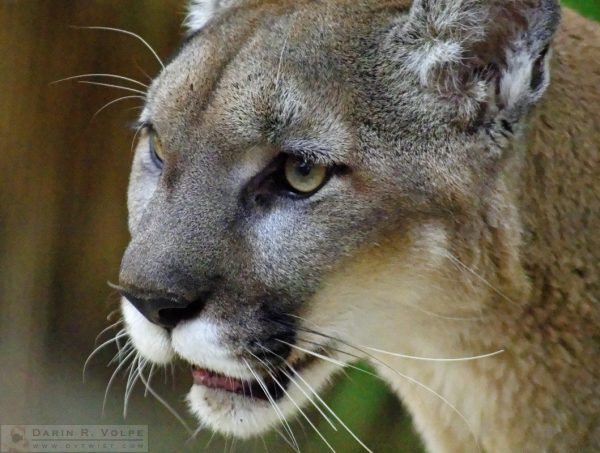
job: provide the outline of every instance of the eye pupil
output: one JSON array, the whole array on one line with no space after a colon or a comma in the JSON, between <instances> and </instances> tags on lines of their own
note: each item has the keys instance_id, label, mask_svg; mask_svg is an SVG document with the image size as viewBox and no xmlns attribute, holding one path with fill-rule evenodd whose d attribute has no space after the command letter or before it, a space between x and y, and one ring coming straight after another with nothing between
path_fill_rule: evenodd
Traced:
<instances>
[{"instance_id":1,"label":"eye pupil","mask_svg":"<svg viewBox=\"0 0 600 453\"><path fill-rule=\"evenodd\" d=\"M307 195L314 193L323 186L327 179L328 175L328 171L325 166L316 164L308 160L299 158L294 156L289 156L285 162L284 169L284 173L286 181L291 191L298 194Z\"/></svg>"},{"instance_id":2,"label":"eye pupil","mask_svg":"<svg viewBox=\"0 0 600 453\"><path fill-rule=\"evenodd\" d=\"M304 160L300 162L299 162L297 166L296 165L296 170L300 175L305 177L309 175L313 169L313 165L309 162Z\"/></svg>"}]
</instances>

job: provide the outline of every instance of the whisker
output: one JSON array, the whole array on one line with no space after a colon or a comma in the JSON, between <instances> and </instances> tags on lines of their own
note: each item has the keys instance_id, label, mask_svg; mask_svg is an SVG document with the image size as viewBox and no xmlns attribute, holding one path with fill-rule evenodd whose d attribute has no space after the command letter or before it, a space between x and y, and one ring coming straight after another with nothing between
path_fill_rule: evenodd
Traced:
<instances>
[{"instance_id":1,"label":"whisker","mask_svg":"<svg viewBox=\"0 0 600 453\"><path fill-rule=\"evenodd\" d=\"M405 301L403 303L404 306L409 307L430 316L440 319L452 321L481 321L485 319L485 317L480 315L481 316L472 316L466 317L454 316L450 316L444 315L427 310L417 305L409 303Z\"/></svg>"},{"instance_id":2,"label":"whisker","mask_svg":"<svg viewBox=\"0 0 600 453\"><path fill-rule=\"evenodd\" d=\"M147 78L150 83L152 83L153 79L138 63L136 59L134 57L134 64L139 71Z\"/></svg>"},{"instance_id":3,"label":"whisker","mask_svg":"<svg viewBox=\"0 0 600 453\"><path fill-rule=\"evenodd\" d=\"M281 369L281 372L285 374L289 378L291 382L295 384L299 389L307 398L324 418L334 431L337 431L337 427L314 401L304 390L289 374L284 371L286 370ZM290 366L287 361L280 355L265 347L261 345L259 346L267 352L278 357L283 360L283 361L289 368Z\"/></svg>"},{"instance_id":4,"label":"whisker","mask_svg":"<svg viewBox=\"0 0 600 453\"><path fill-rule=\"evenodd\" d=\"M104 416L106 403L107 401L108 393L113 382L118 373L126 364L130 357L134 357L137 351L133 350L127 354L119 364L116 368L108 382L105 391L102 407L102 413Z\"/></svg>"},{"instance_id":5,"label":"whisker","mask_svg":"<svg viewBox=\"0 0 600 453\"><path fill-rule=\"evenodd\" d=\"M147 379L149 384L150 384L152 378L154 373L155 368L155 364L153 363L150 368ZM144 397L147 397L148 392L148 388L149 387L145 386L144 395Z\"/></svg>"},{"instance_id":6,"label":"whisker","mask_svg":"<svg viewBox=\"0 0 600 453\"><path fill-rule=\"evenodd\" d=\"M370 358L391 371L395 374L434 395L461 418L468 428L476 444L478 452L482 452L478 439L472 426L468 420L450 401L430 387L407 375L398 371L383 361L370 354L366 353ZM291 347L302 351L308 354L314 355L322 359L336 364L340 366L352 368L381 379L380 377L375 374L356 366L349 364L340 362L336 360L309 350L278 339L277 341L281 342Z\"/></svg>"},{"instance_id":7,"label":"whisker","mask_svg":"<svg viewBox=\"0 0 600 453\"><path fill-rule=\"evenodd\" d=\"M113 310L106 316L107 321L111 321L112 320L111 318L116 314L120 313L121 310L118 308Z\"/></svg>"},{"instance_id":8,"label":"whisker","mask_svg":"<svg viewBox=\"0 0 600 453\"><path fill-rule=\"evenodd\" d=\"M372 351L393 356L407 359L424 361L435 362L463 362L476 360L493 357L502 353L506 350L502 349L489 353L479 355L463 357L453 358L431 358L401 354L387 351L376 348L365 346L359 346L362 348L368 349Z\"/></svg>"},{"instance_id":9,"label":"whisker","mask_svg":"<svg viewBox=\"0 0 600 453\"><path fill-rule=\"evenodd\" d=\"M208 451L208 448L214 439L217 433L216 431L213 431L212 435L210 436L209 440L206 445L204 450Z\"/></svg>"},{"instance_id":10,"label":"whisker","mask_svg":"<svg viewBox=\"0 0 600 453\"><path fill-rule=\"evenodd\" d=\"M85 80L83 81L79 80L81 81L77 81L77 83L82 84L87 84L91 85L107 87L119 89L123 90L140 94L144 96L145 99L145 96L146 92L144 91L132 88L119 85L100 82L91 81Z\"/></svg>"},{"instance_id":11,"label":"whisker","mask_svg":"<svg viewBox=\"0 0 600 453\"><path fill-rule=\"evenodd\" d=\"M126 354L133 350L133 346L130 340L122 347L120 347L120 341L119 343L120 338L118 338L116 342L118 349L117 353L115 355L107 365L107 366L111 366L112 364L116 362L121 363Z\"/></svg>"},{"instance_id":12,"label":"whisker","mask_svg":"<svg viewBox=\"0 0 600 453\"><path fill-rule=\"evenodd\" d=\"M486 279L468 266L450 252L443 253L438 253L439 256L445 257L451 260L457 265L465 270L475 277L499 295L504 299L510 303L516 306L520 306L521 305L505 294Z\"/></svg>"},{"instance_id":13,"label":"whisker","mask_svg":"<svg viewBox=\"0 0 600 453\"><path fill-rule=\"evenodd\" d=\"M340 418L325 402L320 396L296 370L288 363L288 368L304 383L315 396L328 411L342 426L367 452L374 453L364 443Z\"/></svg>"},{"instance_id":14,"label":"whisker","mask_svg":"<svg viewBox=\"0 0 600 453\"><path fill-rule=\"evenodd\" d=\"M87 77L101 77L112 78L127 81L138 85L147 89L150 86L132 78L127 77L113 74L103 73L91 73L89 74L83 74L64 78L51 82L50 81L50 85L61 83L67 81L79 79Z\"/></svg>"},{"instance_id":15,"label":"whisker","mask_svg":"<svg viewBox=\"0 0 600 453\"><path fill-rule=\"evenodd\" d=\"M108 345L127 335L123 330L114 335L116 337L111 338L95 348L90 354L84 363L82 374L82 379L85 383L85 376L87 367L91 359L101 350Z\"/></svg>"},{"instance_id":16,"label":"whisker","mask_svg":"<svg viewBox=\"0 0 600 453\"><path fill-rule=\"evenodd\" d=\"M136 142L136 139L142 130L145 126L145 124L140 124L136 129L136 130L131 143L130 152L133 153L134 151L134 146Z\"/></svg>"},{"instance_id":17,"label":"whisker","mask_svg":"<svg viewBox=\"0 0 600 453\"><path fill-rule=\"evenodd\" d=\"M120 318L119 320L105 328L96 336L94 343L94 345L97 345L99 338L105 333L110 330L114 328L123 322L122 318L121 320Z\"/></svg>"},{"instance_id":18,"label":"whisker","mask_svg":"<svg viewBox=\"0 0 600 453\"><path fill-rule=\"evenodd\" d=\"M179 415L177 411L168 404L150 385L148 381L145 377L143 373L140 373L140 379L143 383L150 394L170 412L179 422L184 428L188 434L188 435L192 435L194 432L188 425L183 418Z\"/></svg>"},{"instance_id":19,"label":"whisker","mask_svg":"<svg viewBox=\"0 0 600 453\"><path fill-rule=\"evenodd\" d=\"M315 425L312 421L292 397L282 384L278 381L273 373L268 370L272 369L269 365L257 356L251 352L252 351L247 350L255 359L265 367L265 370L276 384L279 387L292 403L321 439L333 453L336 453L335 449L334 449Z\"/></svg>"},{"instance_id":20,"label":"whisker","mask_svg":"<svg viewBox=\"0 0 600 453\"><path fill-rule=\"evenodd\" d=\"M301 330L323 336L326 338L334 340L344 345L365 353L361 348L401 358L420 361L435 362L463 362L476 360L493 357L506 351L504 349L498 350L494 352L473 356L454 358L431 358L395 353L367 346L356 346L337 338L328 336L311 330L299 327L299 330ZM331 347L320 343L304 339L298 339L300 341L332 349ZM356 355L357 359L363 359L363 357ZM346 351L338 350L336 351L346 353Z\"/></svg>"},{"instance_id":21,"label":"whisker","mask_svg":"<svg viewBox=\"0 0 600 453\"><path fill-rule=\"evenodd\" d=\"M272 428L291 449L295 451L299 451L290 441L288 437L282 431L276 427L275 427L273 428Z\"/></svg>"},{"instance_id":22,"label":"whisker","mask_svg":"<svg viewBox=\"0 0 600 453\"><path fill-rule=\"evenodd\" d=\"M197 435L204 429L204 426L200 423L196 430L194 430L190 437L186 440L185 444L186 446L190 444L195 440L196 440ZM208 447L212 441L216 434L216 430L215 432L214 430L207 444L205 445L204 450L205 452L208 448Z\"/></svg>"},{"instance_id":23,"label":"whisker","mask_svg":"<svg viewBox=\"0 0 600 453\"><path fill-rule=\"evenodd\" d=\"M371 449L367 447L365 443L350 429L321 397L318 393L295 369L291 364L280 355L261 345L262 348L282 359L286 365L294 374L299 379L300 379L309 390L328 411L342 426L364 449L370 453L373 453ZM281 370L307 397L332 426L337 431L330 420L322 412L318 405L316 405L297 383L285 370Z\"/></svg>"},{"instance_id":24,"label":"whisker","mask_svg":"<svg viewBox=\"0 0 600 453\"><path fill-rule=\"evenodd\" d=\"M375 347L359 345L355 345L339 338L319 331L304 327L297 327L301 330L336 341L364 353L363 348L373 351L401 358L413 360L435 362L462 362L476 360L493 357L502 353L506 350L503 349L498 350L491 352L478 355L464 357L450 358L435 358L410 355L386 351ZM295 317L306 322L310 322L310 321L296 315L289 314L289 316Z\"/></svg>"},{"instance_id":25,"label":"whisker","mask_svg":"<svg viewBox=\"0 0 600 453\"><path fill-rule=\"evenodd\" d=\"M148 48L164 70L165 66L160 58L153 48L149 45L147 41L137 34L130 31L125 30L112 27L98 26L74 26L74 28L78 29L99 30L112 31L125 34L134 37L144 44Z\"/></svg>"},{"instance_id":26,"label":"whisker","mask_svg":"<svg viewBox=\"0 0 600 453\"><path fill-rule=\"evenodd\" d=\"M265 453L269 453L269 449L268 448L265 440L263 434L259 435L259 436L261 440L265 450Z\"/></svg>"},{"instance_id":27,"label":"whisker","mask_svg":"<svg viewBox=\"0 0 600 453\"><path fill-rule=\"evenodd\" d=\"M253 369L244 357L243 360L248 369L254 377L266 396L281 422L286 430L290 435L290 440L293 445L293 449L298 453L301 453L297 442L289 424L285 419L284 415L276 404L269 392L267 387L263 380Z\"/></svg>"},{"instance_id":28,"label":"whisker","mask_svg":"<svg viewBox=\"0 0 600 453\"><path fill-rule=\"evenodd\" d=\"M112 365L112 364L116 362L120 363L125 354L133 349L133 345L129 337L122 347L120 341L122 337L115 337L116 341L117 351L113 357L106 366L108 367ZM126 332L126 328L122 328L118 333Z\"/></svg>"},{"instance_id":29,"label":"whisker","mask_svg":"<svg viewBox=\"0 0 600 453\"><path fill-rule=\"evenodd\" d=\"M111 105L124 100L129 99L135 99L133 98L141 99L145 101L145 97L140 95L129 95L131 96L126 96L118 98L104 105L103 107L96 111L92 117L92 119L94 118L105 109L109 107Z\"/></svg>"},{"instance_id":30,"label":"whisker","mask_svg":"<svg viewBox=\"0 0 600 453\"><path fill-rule=\"evenodd\" d=\"M123 418L126 418L127 414L128 404L131 394L136 383L140 375L140 371L145 367L146 361L141 358L138 353L132 363L132 367L128 379L124 395L123 414Z\"/></svg>"},{"instance_id":31,"label":"whisker","mask_svg":"<svg viewBox=\"0 0 600 453\"><path fill-rule=\"evenodd\" d=\"M313 351L301 347L290 343L280 339L275 340L278 341L289 346L308 354L312 355L316 357L327 361L343 368L346 367L353 367L346 363L339 361L335 359ZM372 374L375 376L377 375Z\"/></svg>"},{"instance_id":32,"label":"whisker","mask_svg":"<svg viewBox=\"0 0 600 453\"><path fill-rule=\"evenodd\" d=\"M472 426L466 417L448 400L440 394L431 388L409 376L399 372L383 361L366 351L341 339L329 336L320 332L314 331L310 328L305 330L316 335L321 335L326 338L330 338L358 351L363 354L364 354L369 358L382 365L394 373L433 394L443 402L454 412L461 418L468 428L476 444L478 451L481 451L479 441ZM498 354L505 350L501 350L494 353L485 355L487 357ZM294 315L290 315L307 322L309 321L298 316ZM362 357L354 356L360 358Z\"/></svg>"}]
</instances>

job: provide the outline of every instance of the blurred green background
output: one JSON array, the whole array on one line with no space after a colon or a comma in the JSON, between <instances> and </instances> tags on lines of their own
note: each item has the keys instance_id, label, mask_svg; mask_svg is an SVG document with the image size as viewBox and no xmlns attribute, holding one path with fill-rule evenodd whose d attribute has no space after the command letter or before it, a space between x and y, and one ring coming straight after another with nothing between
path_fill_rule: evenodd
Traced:
<instances>
[{"instance_id":1,"label":"blurred green background","mask_svg":"<svg viewBox=\"0 0 600 453\"><path fill-rule=\"evenodd\" d=\"M122 416L124 379L118 378L108 395L105 415L101 415L104 390L113 369L106 366L115 351L113 347L102 351L91 364L85 385L81 378L81 367L93 347L96 334L107 325L106 315L117 307L118 298L108 289L106 282L117 278L120 256L127 242L125 196L131 153L132 132L125 126L134 120L139 103L130 99L93 118L95 110L116 97L112 90L71 83L48 85L52 81L72 75L87 73L114 73L139 79L156 73L158 67L145 48L129 37L113 33L73 29L69 25L102 25L132 30L147 39L164 59L176 50L182 35L180 24L184 16L184 0L86 0L44 0L32 1L0 0L0 175L0 350L3 366L0 381L0 424L149 424L150 452L197 451L265 451L262 440L235 443L216 436L209 445L210 433L201 432L195 441L187 443L188 435L167 411L138 387L132 395L126 420ZM423 450L400 403L377 379L351 370L327 392L326 398L338 414L367 445L377 452L419 452ZM191 424L195 422L186 413L183 398L190 384L189 370L176 370L174 383L170 377L154 381L157 389ZM338 452L357 452L362 450L342 428L335 432L313 411L310 416ZM326 451L326 447L305 423L295 422L292 427L304 452ZM579 9L582 13L600 20L600 0L565 0L565 4ZM278 452L287 448L275 433L265 437L269 451Z\"/></svg>"},{"instance_id":2,"label":"blurred green background","mask_svg":"<svg viewBox=\"0 0 600 453\"><path fill-rule=\"evenodd\" d=\"M600 1L596 0L562 0L563 5L571 7L577 10L584 15L595 19L600 21Z\"/></svg>"}]
</instances>

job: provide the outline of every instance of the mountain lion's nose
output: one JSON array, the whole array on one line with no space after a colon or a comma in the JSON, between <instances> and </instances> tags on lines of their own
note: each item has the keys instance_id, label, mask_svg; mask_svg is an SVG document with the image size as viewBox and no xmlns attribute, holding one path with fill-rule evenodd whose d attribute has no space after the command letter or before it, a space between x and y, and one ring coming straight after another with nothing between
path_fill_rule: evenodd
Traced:
<instances>
[{"instance_id":1,"label":"mountain lion's nose","mask_svg":"<svg viewBox=\"0 0 600 453\"><path fill-rule=\"evenodd\" d=\"M193 318L201 311L204 306L206 297L202 297L190 302L183 299L177 299L159 296L136 294L128 289L119 287L118 289L119 293L135 306L138 311L151 322L167 329L171 329L175 327L182 321Z\"/></svg>"}]
</instances>

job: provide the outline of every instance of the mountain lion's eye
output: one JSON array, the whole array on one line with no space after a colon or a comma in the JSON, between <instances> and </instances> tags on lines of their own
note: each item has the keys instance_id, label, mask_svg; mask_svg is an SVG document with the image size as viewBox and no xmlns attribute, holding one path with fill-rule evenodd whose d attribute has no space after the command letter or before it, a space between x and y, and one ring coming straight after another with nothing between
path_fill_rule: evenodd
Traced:
<instances>
[{"instance_id":1,"label":"mountain lion's eye","mask_svg":"<svg viewBox=\"0 0 600 453\"><path fill-rule=\"evenodd\" d=\"M327 167L313 163L309 161L293 156L288 156L284 165L284 174L287 182L292 190L300 194L306 195L314 192L323 186L327 179L328 175Z\"/></svg>"},{"instance_id":2,"label":"mountain lion's eye","mask_svg":"<svg viewBox=\"0 0 600 453\"><path fill-rule=\"evenodd\" d=\"M149 145L151 156L154 162L160 167L162 167L164 159L164 153L161 141L155 131L150 131L149 140Z\"/></svg>"}]
</instances>

